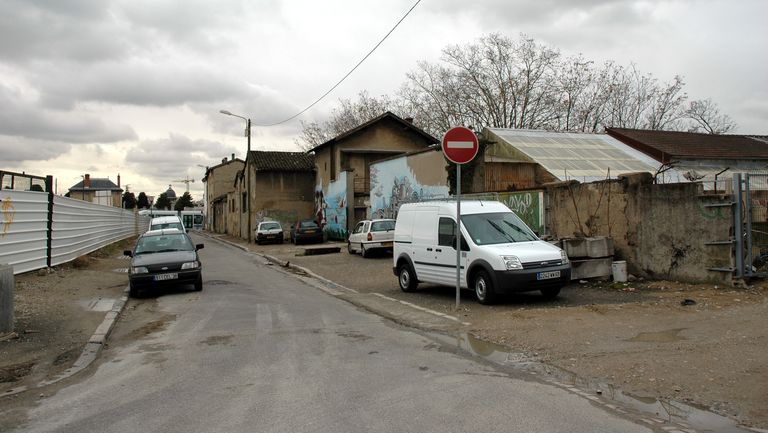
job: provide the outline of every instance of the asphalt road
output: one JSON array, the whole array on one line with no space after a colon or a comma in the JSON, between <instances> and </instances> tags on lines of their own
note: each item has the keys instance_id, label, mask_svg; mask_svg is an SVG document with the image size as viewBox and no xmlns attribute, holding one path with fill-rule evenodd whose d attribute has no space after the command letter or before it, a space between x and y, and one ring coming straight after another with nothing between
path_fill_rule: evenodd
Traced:
<instances>
[{"instance_id":1,"label":"asphalt road","mask_svg":"<svg viewBox=\"0 0 768 433\"><path fill-rule=\"evenodd\" d=\"M109 357L91 374L44 399L28 415L29 423L18 431L99 432L163 431L168 432L559 432L643 432L652 431L561 388L534 381L446 347L431 336L393 324L304 283L259 258L206 238L203 251L205 289L201 293L178 291L158 296L158 306L165 317L175 317L166 328L109 350Z\"/></svg>"}]
</instances>

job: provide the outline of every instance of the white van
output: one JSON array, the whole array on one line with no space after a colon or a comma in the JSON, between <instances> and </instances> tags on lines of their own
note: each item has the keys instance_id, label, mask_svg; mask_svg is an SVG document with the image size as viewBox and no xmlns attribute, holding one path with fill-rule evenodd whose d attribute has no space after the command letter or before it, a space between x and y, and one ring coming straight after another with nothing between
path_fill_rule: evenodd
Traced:
<instances>
[{"instance_id":1,"label":"white van","mask_svg":"<svg viewBox=\"0 0 768 433\"><path fill-rule=\"evenodd\" d=\"M545 297L556 297L562 288L570 281L571 267L566 253L558 247L539 239L533 231L505 205L496 201L461 201L462 244L460 284L461 288L473 288L480 304L492 304L499 294L540 290ZM427 202L404 204L400 207L397 217L394 237L393 270L403 291L414 291L419 282L433 283L450 286L456 286L456 201L450 202Z\"/></svg>"},{"instance_id":2,"label":"white van","mask_svg":"<svg viewBox=\"0 0 768 433\"><path fill-rule=\"evenodd\" d=\"M173 229L177 229L182 232L186 233L186 230L181 220L178 216L162 216L153 218L150 222L149 230Z\"/></svg>"}]
</instances>

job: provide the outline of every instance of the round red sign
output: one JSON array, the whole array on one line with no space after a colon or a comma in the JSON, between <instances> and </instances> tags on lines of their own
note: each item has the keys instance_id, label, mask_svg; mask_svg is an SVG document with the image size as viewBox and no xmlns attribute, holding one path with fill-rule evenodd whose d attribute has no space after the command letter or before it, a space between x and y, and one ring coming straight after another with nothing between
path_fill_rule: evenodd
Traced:
<instances>
[{"instance_id":1,"label":"round red sign","mask_svg":"<svg viewBox=\"0 0 768 433\"><path fill-rule=\"evenodd\" d=\"M442 141L442 149L447 159L457 164L464 164L469 162L474 159L478 152L479 146L477 137L473 131L464 127L453 127L446 132Z\"/></svg>"}]
</instances>

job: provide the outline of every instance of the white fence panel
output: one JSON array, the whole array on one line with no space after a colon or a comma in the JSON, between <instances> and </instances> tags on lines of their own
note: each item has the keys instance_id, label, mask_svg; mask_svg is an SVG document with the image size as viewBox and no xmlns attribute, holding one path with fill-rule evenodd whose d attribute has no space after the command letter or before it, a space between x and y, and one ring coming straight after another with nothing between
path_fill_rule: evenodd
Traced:
<instances>
[{"instance_id":1,"label":"white fence panel","mask_svg":"<svg viewBox=\"0 0 768 433\"><path fill-rule=\"evenodd\" d=\"M26 272L37 269L47 267L47 231L48 209L48 194L43 192L21 191L2 189L0 193L0 263L13 266L14 274Z\"/></svg>"},{"instance_id":2,"label":"white fence panel","mask_svg":"<svg viewBox=\"0 0 768 433\"><path fill-rule=\"evenodd\" d=\"M133 236L140 230L136 216L132 210L125 210L120 208L95 204L65 197L54 196L53 229L52 238L51 265L58 265L69 261L117 241Z\"/></svg>"}]
</instances>

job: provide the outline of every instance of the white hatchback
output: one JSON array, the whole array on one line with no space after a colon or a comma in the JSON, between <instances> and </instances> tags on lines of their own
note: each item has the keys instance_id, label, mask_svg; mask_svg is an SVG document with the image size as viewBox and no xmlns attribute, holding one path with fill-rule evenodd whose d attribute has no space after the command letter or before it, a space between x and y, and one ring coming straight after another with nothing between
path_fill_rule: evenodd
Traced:
<instances>
[{"instance_id":1,"label":"white hatchback","mask_svg":"<svg viewBox=\"0 0 768 433\"><path fill-rule=\"evenodd\" d=\"M364 257L368 257L369 252L373 250L391 250L393 247L394 233L396 220L392 219L377 219L373 220L365 220L358 222L348 239L348 253L353 254L359 252Z\"/></svg>"}]
</instances>

